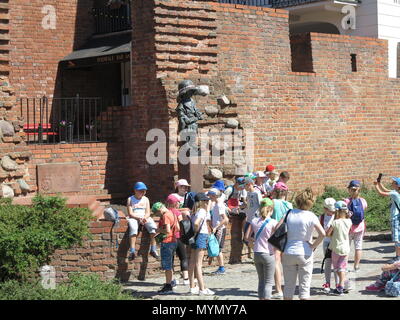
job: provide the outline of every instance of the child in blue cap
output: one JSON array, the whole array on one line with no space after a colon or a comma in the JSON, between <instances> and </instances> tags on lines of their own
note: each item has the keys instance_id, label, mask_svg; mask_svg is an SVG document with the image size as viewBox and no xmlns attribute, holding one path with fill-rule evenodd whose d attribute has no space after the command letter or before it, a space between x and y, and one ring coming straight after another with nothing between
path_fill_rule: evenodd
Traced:
<instances>
[{"instance_id":1,"label":"child in blue cap","mask_svg":"<svg viewBox=\"0 0 400 320\"><path fill-rule=\"evenodd\" d=\"M378 193L383 196L387 196L391 198L391 208L390 206L391 218L392 239L395 244L395 249L396 257L388 263L392 264L400 261L400 193L399 195L400 189L400 178L396 177L392 177L392 182L391 187L392 185L393 190L389 190L383 186L381 182L374 182L375 187Z\"/></svg>"},{"instance_id":2,"label":"child in blue cap","mask_svg":"<svg viewBox=\"0 0 400 320\"><path fill-rule=\"evenodd\" d=\"M142 182L137 182L134 186L134 195L128 198L127 203L127 209L128 215L127 219L129 228L130 245L130 249L128 258L130 261L134 260L136 256L135 249L136 241L139 230L139 227L144 226L149 233L151 238L151 244L150 253L154 258L159 259L159 256L156 250L156 243L154 237L156 235L156 231L157 227L154 221L150 216L151 215L150 204L149 199L145 195L147 190L147 186Z\"/></svg>"}]
</instances>

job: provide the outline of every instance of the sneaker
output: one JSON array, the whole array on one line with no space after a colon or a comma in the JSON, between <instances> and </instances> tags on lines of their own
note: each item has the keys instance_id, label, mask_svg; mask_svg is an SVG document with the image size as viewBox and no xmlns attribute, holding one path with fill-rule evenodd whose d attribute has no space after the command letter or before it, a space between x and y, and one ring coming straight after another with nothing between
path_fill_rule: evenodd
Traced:
<instances>
[{"instance_id":1,"label":"sneaker","mask_svg":"<svg viewBox=\"0 0 400 320\"><path fill-rule=\"evenodd\" d=\"M171 282L171 286L174 287L176 287L178 284L177 280L173 279Z\"/></svg>"},{"instance_id":2,"label":"sneaker","mask_svg":"<svg viewBox=\"0 0 400 320\"><path fill-rule=\"evenodd\" d=\"M333 292L334 295L342 296L344 295L343 288L341 287L337 287Z\"/></svg>"},{"instance_id":3,"label":"sneaker","mask_svg":"<svg viewBox=\"0 0 400 320\"><path fill-rule=\"evenodd\" d=\"M206 295L208 296L215 295L215 292L207 288L203 290L199 290L199 295Z\"/></svg>"},{"instance_id":4,"label":"sneaker","mask_svg":"<svg viewBox=\"0 0 400 320\"><path fill-rule=\"evenodd\" d=\"M375 292L379 292L383 290L384 290L385 286L384 285L380 285L380 284L375 283L370 285L365 288L366 291Z\"/></svg>"},{"instance_id":5,"label":"sneaker","mask_svg":"<svg viewBox=\"0 0 400 320\"><path fill-rule=\"evenodd\" d=\"M156 259L156 260L160 260L160 258L157 252L155 251L150 251L150 255Z\"/></svg>"},{"instance_id":6,"label":"sneaker","mask_svg":"<svg viewBox=\"0 0 400 320\"><path fill-rule=\"evenodd\" d=\"M223 268L219 267L215 272L212 273L215 275L224 275L226 273L225 268Z\"/></svg>"},{"instance_id":7,"label":"sneaker","mask_svg":"<svg viewBox=\"0 0 400 320\"><path fill-rule=\"evenodd\" d=\"M189 293L194 295L199 294L200 291L198 286L197 286L193 288L190 288L190 289Z\"/></svg>"},{"instance_id":8,"label":"sneaker","mask_svg":"<svg viewBox=\"0 0 400 320\"><path fill-rule=\"evenodd\" d=\"M271 298L274 299L281 299L283 298L283 294L282 292L278 292L274 294L273 294Z\"/></svg>"},{"instance_id":9,"label":"sneaker","mask_svg":"<svg viewBox=\"0 0 400 320\"><path fill-rule=\"evenodd\" d=\"M136 253L134 252L130 252L128 258L129 261L133 261L136 257Z\"/></svg>"},{"instance_id":10,"label":"sneaker","mask_svg":"<svg viewBox=\"0 0 400 320\"><path fill-rule=\"evenodd\" d=\"M185 285L189 285L190 283L189 279L183 279L183 284Z\"/></svg>"},{"instance_id":11,"label":"sneaker","mask_svg":"<svg viewBox=\"0 0 400 320\"><path fill-rule=\"evenodd\" d=\"M162 289L157 292L160 294L169 294L173 293L173 289L171 284L165 284Z\"/></svg>"},{"instance_id":12,"label":"sneaker","mask_svg":"<svg viewBox=\"0 0 400 320\"><path fill-rule=\"evenodd\" d=\"M323 286L323 289L324 293L329 294L331 291L330 284L328 283L324 283L326 284L323 284L322 288Z\"/></svg>"}]
</instances>

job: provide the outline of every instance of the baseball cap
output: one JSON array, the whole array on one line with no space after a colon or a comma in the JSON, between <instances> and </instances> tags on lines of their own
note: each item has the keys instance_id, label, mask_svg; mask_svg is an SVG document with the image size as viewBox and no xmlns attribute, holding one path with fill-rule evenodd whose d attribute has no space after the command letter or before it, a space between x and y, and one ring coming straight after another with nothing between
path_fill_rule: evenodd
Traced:
<instances>
[{"instance_id":1,"label":"baseball cap","mask_svg":"<svg viewBox=\"0 0 400 320\"><path fill-rule=\"evenodd\" d=\"M222 180L218 180L212 185L212 189L213 188L217 189L221 191L225 191L225 185L223 181Z\"/></svg>"},{"instance_id":2,"label":"baseball cap","mask_svg":"<svg viewBox=\"0 0 400 320\"><path fill-rule=\"evenodd\" d=\"M255 171L255 176L258 178L262 178L266 177L265 173L261 171L257 171L256 173Z\"/></svg>"},{"instance_id":3,"label":"baseball cap","mask_svg":"<svg viewBox=\"0 0 400 320\"><path fill-rule=\"evenodd\" d=\"M246 173L244 177L247 178L255 179L256 177L254 174L254 173L249 172L251 173Z\"/></svg>"},{"instance_id":4,"label":"baseball cap","mask_svg":"<svg viewBox=\"0 0 400 320\"><path fill-rule=\"evenodd\" d=\"M337 201L335 204L335 208L338 210L348 210L347 204L343 201Z\"/></svg>"},{"instance_id":5,"label":"baseball cap","mask_svg":"<svg viewBox=\"0 0 400 320\"><path fill-rule=\"evenodd\" d=\"M176 182L176 187L182 186L186 186L190 187L190 185L186 179L181 179Z\"/></svg>"},{"instance_id":6,"label":"baseball cap","mask_svg":"<svg viewBox=\"0 0 400 320\"><path fill-rule=\"evenodd\" d=\"M197 193L195 196L195 202L203 201L207 201L211 199L204 193L202 191L201 193Z\"/></svg>"},{"instance_id":7,"label":"baseball cap","mask_svg":"<svg viewBox=\"0 0 400 320\"><path fill-rule=\"evenodd\" d=\"M400 178L396 177L392 177L392 181L393 179L399 187L400 185Z\"/></svg>"},{"instance_id":8,"label":"baseball cap","mask_svg":"<svg viewBox=\"0 0 400 320\"><path fill-rule=\"evenodd\" d=\"M135 182L134 189L135 190L147 190L147 186L142 182L137 182L136 184Z\"/></svg>"},{"instance_id":9,"label":"baseball cap","mask_svg":"<svg viewBox=\"0 0 400 320\"><path fill-rule=\"evenodd\" d=\"M211 188L207 193L207 196L211 195L215 195L215 196L220 194L220 191L219 190L215 188Z\"/></svg>"},{"instance_id":10,"label":"baseball cap","mask_svg":"<svg viewBox=\"0 0 400 320\"><path fill-rule=\"evenodd\" d=\"M273 206L274 205L273 201L269 198L265 198L261 200L260 205L261 209L263 207L269 206Z\"/></svg>"},{"instance_id":11,"label":"baseball cap","mask_svg":"<svg viewBox=\"0 0 400 320\"><path fill-rule=\"evenodd\" d=\"M357 188L361 186L361 182L357 180L354 180L350 181L350 182L348 186L348 188Z\"/></svg>"},{"instance_id":12,"label":"baseball cap","mask_svg":"<svg viewBox=\"0 0 400 320\"><path fill-rule=\"evenodd\" d=\"M244 180L244 185L251 184L249 183L254 184L255 183L253 179L250 177L246 177Z\"/></svg>"},{"instance_id":13,"label":"baseball cap","mask_svg":"<svg viewBox=\"0 0 400 320\"><path fill-rule=\"evenodd\" d=\"M265 171L269 173L269 172L274 171L275 171L275 167L272 165L267 165Z\"/></svg>"},{"instance_id":14,"label":"baseball cap","mask_svg":"<svg viewBox=\"0 0 400 320\"><path fill-rule=\"evenodd\" d=\"M174 204L175 203L177 203L181 201L175 196L177 195L171 194L167 197L166 202Z\"/></svg>"},{"instance_id":15,"label":"baseball cap","mask_svg":"<svg viewBox=\"0 0 400 320\"><path fill-rule=\"evenodd\" d=\"M154 203L151 209L152 212L154 213L160 210L164 205L164 204L160 202L155 202L157 203Z\"/></svg>"},{"instance_id":16,"label":"baseball cap","mask_svg":"<svg viewBox=\"0 0 400 320\"><path fill-rule=\"evenodd\" d=\"M336 200L333 198L327 198L324 200L324 204L323 207L331 211L335 211L335 206Z\"/></svg>"},{"instance_id":17,"label":"baseball cap","mask_svg":"<svg viewBox=\"0 0 400 320\"><path fill-rule=\"evenodd\" d=\"M287 191L288 189L287 185L285 183L281 182L277 182L274 187L274 189L280 190L284 190Z\"/></svg>"},{"instance_id":18,"label":"baseball cap","mask_svg":"<svg viewBox=\"0 0 400 320\"><path fill-rule=\"evenodd\" d=\"M243 177L237 177L235 181L237 181L235 182L241 185L245 183L244 182L245 178Z\"/></svg>"}]
</instances>

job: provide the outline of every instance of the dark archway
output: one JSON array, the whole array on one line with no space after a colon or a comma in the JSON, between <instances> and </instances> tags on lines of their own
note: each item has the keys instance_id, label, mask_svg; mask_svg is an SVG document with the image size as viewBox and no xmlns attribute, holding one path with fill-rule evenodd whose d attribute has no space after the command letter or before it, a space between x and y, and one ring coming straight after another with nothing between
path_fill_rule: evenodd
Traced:
<instances>
[{"instance_id":1,"label":"dark archway","mask_svg":"<svg viewBox=\"0 0 400 320\"><path fill-rule=\"evenodd\" d=\"M291 35L303 33L316 32L320 33L335 34L340 34L340 32L338 28L334 25L330 23L324 22L304 22L306 23L302 23L290 24L289 29Z\"/></svg>"}]
</instances>

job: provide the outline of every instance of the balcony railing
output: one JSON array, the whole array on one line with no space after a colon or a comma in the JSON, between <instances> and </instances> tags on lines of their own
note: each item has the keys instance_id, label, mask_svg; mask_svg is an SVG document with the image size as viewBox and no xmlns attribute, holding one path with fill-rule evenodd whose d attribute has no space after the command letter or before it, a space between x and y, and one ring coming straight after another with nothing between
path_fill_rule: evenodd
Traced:
<instances>
[{"instance_id":1,"label":"balcony railing","mask_svg":"<svg viewBox=\"0 0 400 320\"><path fill-rule=\"evenodd\" d=\"M92 10L95 22L95 34L102 34L130 30L132 26L131 21L131 7L129 1L127 4L123 4L118 8L114 9L110 7L94 8Z\"/></svg>"},{"instance_id":2,"label":"balcony railing","mask_svg":"<svg viewBox=\"0 0 400 320\"><path fill-rule=\"evenodd\" d=\"M38 98L23 98L19 99L20 113L25 123L23 127L26 137L26 142L38 144L53 143L71 143L94 142L107 142L112 141L115 137L116 119L108 106L112 106L111 99L109 104L101 98L88 98L76 96L71 98L50 98L46 97Z\"/></svg>"},{"instance_id":3,"label":"balcony railing","mask_svg":"<svg viewBox=\"0 0 400 320\"><path fill-rule=\"evenodd\" d=\"M325 0L218 0L218 2L222 3L239 4L244 5L255 6L275 8L284 8L293 6L302 5L315 2L323 1ZM358 3L361 1L357 0L345 0L343 2L354 3Z\"/></svg>"}]
</instances>

